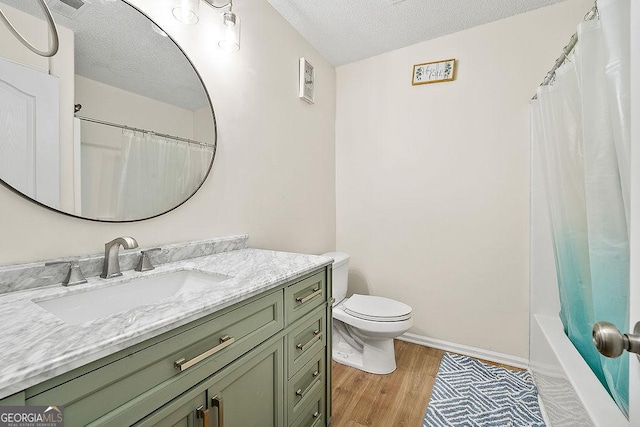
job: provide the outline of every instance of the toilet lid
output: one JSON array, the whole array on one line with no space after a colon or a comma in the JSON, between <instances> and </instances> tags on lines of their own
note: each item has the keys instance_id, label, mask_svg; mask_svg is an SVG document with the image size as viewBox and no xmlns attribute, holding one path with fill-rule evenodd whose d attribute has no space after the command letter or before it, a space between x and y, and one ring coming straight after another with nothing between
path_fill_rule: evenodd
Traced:
<instances>
[{"instance_id":1,"label":"toilet lid","mask_svg":"<svg viewBox=\"0 0 640 427\"><path fill-rule=\"evenodd\" d=\"M365 320L380 321L400 321L409 319L411 316L411 307L398 301L383 297L354 294L343 304L343 310L348 314Z\"/></svg>"}]
</instances>

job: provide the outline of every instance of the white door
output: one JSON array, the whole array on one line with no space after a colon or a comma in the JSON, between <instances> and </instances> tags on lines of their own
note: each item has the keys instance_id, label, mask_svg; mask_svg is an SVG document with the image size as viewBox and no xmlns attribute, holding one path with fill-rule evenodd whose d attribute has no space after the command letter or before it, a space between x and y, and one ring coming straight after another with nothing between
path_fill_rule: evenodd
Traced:
<instances>
[{"instance_id":1,"label":"white door","mask_svg":"<svg viewBox=\"0 0 640 427\"><path fill-rule=\"evenodd\" d=\"M640 319L640 0L631 0L631 7L631 153L631 177L630 254L630 321L631 329ZM640 361L632 354L630 359L629 398L629 416L630 426L640 427Z\"/></svg>"},{"instance_id":2,"label":"white door","mask_svg":"<svg viewBox=\"0 0 640 427\"><path fill-rule=\"evenodd\" d=\"M0 179L22 193L50 207L59 208L60 204L59 153L59 83L57 78L31 68L0 58Z\"/></svg>"}]
</instances>

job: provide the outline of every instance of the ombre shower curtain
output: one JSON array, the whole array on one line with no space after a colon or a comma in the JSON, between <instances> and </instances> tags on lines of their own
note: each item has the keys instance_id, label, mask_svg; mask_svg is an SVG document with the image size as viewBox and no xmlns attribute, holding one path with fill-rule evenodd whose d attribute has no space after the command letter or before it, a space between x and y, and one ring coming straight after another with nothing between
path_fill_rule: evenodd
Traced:
<instances>
[{"instance_id":1,"label":"ombre shower curtain","mask_svg":"<svg viewBox=\"0 0 640 427\"><path fill-rule=\"evenodd\" d=\"M532 143L540 146L551 222L561 307L560 316L569 338L624 413L628 415L628 352L618 359L610 359L600 355L592 343L591 333L593 324L601 320L612 322L622 331L628 331L629 262L629 112L630 0L597 1L599 18L578 25L578 44L566 62L558 69L554 80L550 85L539 88L531 107Z\"/></svg>"},{"instance_id":2,"label":"ombre shower curtain","mask_svg":"<svg viewBox=\"0 0 640 427\"><path fill-rule=\"evenodd\" d=\"M198 187L207 173L213 154L212 148L169 139L150 133L135 132L127 130L122 133L120 172L116 174L116 214L118 219L139 219L159 214L176 206L188 198Z\"/></svg>"}]
</instances>

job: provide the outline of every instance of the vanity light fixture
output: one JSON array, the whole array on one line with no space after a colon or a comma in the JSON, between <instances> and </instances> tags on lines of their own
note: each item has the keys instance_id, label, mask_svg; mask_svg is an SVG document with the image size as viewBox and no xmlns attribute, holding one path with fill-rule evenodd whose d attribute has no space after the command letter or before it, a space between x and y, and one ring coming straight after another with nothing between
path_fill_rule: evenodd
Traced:
<instances>
[{"instance_id":1,"label":"vanity light fixture","mask_svg":"<svg viewBox=\"0 0 640 427\"><path fill-rule=\"evenodd\" d=\"M224 50L232 52L240 50L240 19L232 10L233 5L231 0L227 3L222 5L216 5L213 0L201 0L214 9L229 9L222 14L222 25L218 41L218 46ZM179 21L185 24L196 24L199 19L198 13L200 0L174 0L175 2L172 11L174 17Z\"/></svg>"},{"instance_id":2,"label":"vanity light fixture","mask_svg":"<svg viewBox=\"0 0 640 427\"><path fill-rule=\"evenodd\" d=\"M199 11L199 0L177 0L173 8L172 9L172 13L175 18L182 23L192 25L197 23L199 19L198 13Z\"/></svg>"},{"instance_id":3,"label":"vanity light fixture","mask_svg":"<svg viewBox=\"0 0 640 427\"><path fill-rule=\"evenodd\" d=\"M223 24L218 42L219 47L226 51L233 52L240 50L240 19L236 14L231 11L231 1L229 4L229 10L223 14Z\"/></svg>"}]
</instances>

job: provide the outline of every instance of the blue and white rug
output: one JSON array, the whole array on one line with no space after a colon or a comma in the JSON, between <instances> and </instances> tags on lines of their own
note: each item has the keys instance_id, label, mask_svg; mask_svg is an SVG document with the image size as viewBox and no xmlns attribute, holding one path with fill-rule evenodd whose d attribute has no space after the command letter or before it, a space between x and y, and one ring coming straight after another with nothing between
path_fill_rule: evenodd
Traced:
<instances>
[{"instance_id":1,"label":"blue and white rug","mask_svg":"<svg viewBox=\"0 0 640 427\"><path fill-rule=\"evenodd\" d=\"M445 353L438 371L430 400L424 418L422 426L427 427L467 426L472 427L480 426L487 427L544 427L545 425L538 403L537 390L528 372L511 370L484 363L476 359L455 354Z\"/></svg>"}]
</instances>

